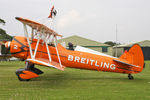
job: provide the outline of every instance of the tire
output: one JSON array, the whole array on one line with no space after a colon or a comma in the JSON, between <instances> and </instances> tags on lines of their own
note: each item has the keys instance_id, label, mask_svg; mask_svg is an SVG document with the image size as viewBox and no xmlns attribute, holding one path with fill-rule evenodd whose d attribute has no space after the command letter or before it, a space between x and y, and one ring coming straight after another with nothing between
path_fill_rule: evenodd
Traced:
<instances>
[{"instance_id":1,"label":"tire","mask_svg":"<svg viewBox=\"0 0 150 100\"><path fill-rule=\"evenodd\" d=\"M134 80L134 77L131 75L128 76L129 80Z\"/></svg>"}]
</instances>

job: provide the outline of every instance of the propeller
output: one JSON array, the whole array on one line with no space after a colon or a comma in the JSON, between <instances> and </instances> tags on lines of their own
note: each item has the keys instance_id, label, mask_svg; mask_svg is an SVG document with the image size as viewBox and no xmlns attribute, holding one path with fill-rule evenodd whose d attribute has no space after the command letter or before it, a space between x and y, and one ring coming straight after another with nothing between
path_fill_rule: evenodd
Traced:
<instances>
[{"instance_id":1,"label":"propeller","mask_svg":"<svg viewBox=\"0 0 150 100\"><path fill-rule=\"evenodd\" d=\"M10 46L11 42L9 41L5 43L6 53L5 51L6 56L8 54L10 50Z\"/></svg>"},{"instance_id":2,"label":"propeller","mask_svg":"<svg viewBox=\"0 0 150 100\"><path fill-rule=\"evenodd\" d=\"M8 54L10 50L11 41L1 41L0 44L1 46L4 45L6 49L5 48L5 52L4 56L8 55Z\"/></svg>"},{"instance_id":3,"label":"propeller","mask_svg":"<svg viewBox=\"0 0 150 100\"><path fill-rule=\"evenodd\" d=\"M0 41L0 45L6 45L4 44L8 41Z\"/></svg>"}]
</instances>

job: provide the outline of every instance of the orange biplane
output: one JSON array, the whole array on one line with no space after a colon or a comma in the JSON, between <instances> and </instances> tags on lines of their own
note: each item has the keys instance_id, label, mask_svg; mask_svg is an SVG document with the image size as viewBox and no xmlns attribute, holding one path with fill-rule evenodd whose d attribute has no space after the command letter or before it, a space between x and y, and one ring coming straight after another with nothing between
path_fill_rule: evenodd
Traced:
<instances>
[{"instance_id":1,"label":"orange biplane","mask_svg":"<svg viewBox=\"0 0 150 100\"><path fill-rule=\"evenodd\" d=\"M16 17L16 19L23 23L25 33L25 37L17 36L12 39L14 40L5 43L5 47L10 49L12 56L26 60L26 64L25 68L20 69L16 71L16 75L17 75L19 80L22 81L27 81L38 76L43 73L42 71L34 67L35 64L51 67L61 70L64 70L65 67L69 67L73 68L84 69L102 71L119 73L123 73L128 74L128 78L131 80L135 78L130 74L135 74L141 72L143 69L144 63L144 59L142 50L140 46L136 44L132 46L130 50L125 52L120 58L113 57L96 51L79 46L76 47L75 50L69 50L63 47L61 44L57 43L57 37L61 37L63 36L57 33L53 30L44 25L31 20L22 18L20 17ZM31 27L31 34L28 33L27 26Z\"/></svg>"}]
</instances>

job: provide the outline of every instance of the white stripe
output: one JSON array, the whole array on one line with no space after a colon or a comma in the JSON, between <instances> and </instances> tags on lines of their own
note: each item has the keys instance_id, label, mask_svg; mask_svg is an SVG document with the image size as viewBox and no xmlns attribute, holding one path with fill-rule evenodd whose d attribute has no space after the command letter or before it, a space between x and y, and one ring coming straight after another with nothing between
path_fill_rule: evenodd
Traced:
<instances>
[{"instance_id":1,"label":"white stripe","mask_svg":"<svg viewBox=\"0 0 150 100\"><path fill-rule=\"evenodd\" d=\"M113 58L117 58L112 56L96 51L88 48L87 48L79 46L78 45L75 49L75 51L79 51L89 53L103 56Z\"/></svg>"}]
</instances>

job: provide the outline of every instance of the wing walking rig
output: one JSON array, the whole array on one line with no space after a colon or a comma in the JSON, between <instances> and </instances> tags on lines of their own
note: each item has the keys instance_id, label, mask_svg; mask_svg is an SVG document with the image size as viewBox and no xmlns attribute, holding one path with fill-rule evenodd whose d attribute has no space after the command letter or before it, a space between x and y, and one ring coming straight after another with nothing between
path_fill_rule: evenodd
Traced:
<instances>
[{"instance_id":1,"label":"wing walking rig","mask_svg":"<svg viewBox=\"0 0 150 100\"><path fill-rule=\"evenodd\" d=\"M64 66L61 64L61 60L59 54L59 52L57 46L57 37L61 37L63 36L59 34L53 30L44 25L31 20L19 17L16 17L17 20L23 23L24 29L24 34L27 39L27 41L29 48L30 54L30 58L27 59L26 61L27 61L41 65L52 67L60 70L64 70ZM39 44L42 39L44 45L45 42L47 51L48 57L49 59L36 58L36 56ZM50 50L49 51L48 44L49 42L53 43L53 44L56 48L57 55L59 63L52 61ZM31 44L33 39L37 39L36 47L33 49L35 49L34 52ZM31 37L29 34L27 28L27 26L31 27Z\"/></svg>"}]
</instances>

